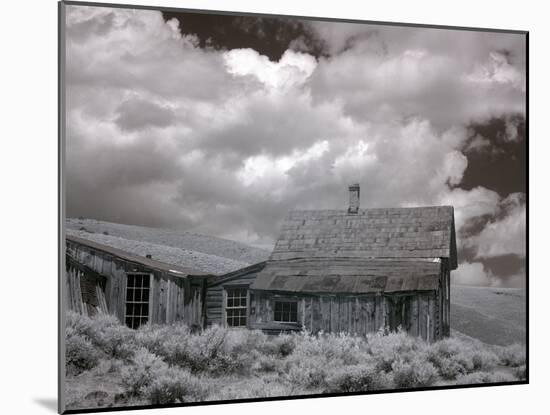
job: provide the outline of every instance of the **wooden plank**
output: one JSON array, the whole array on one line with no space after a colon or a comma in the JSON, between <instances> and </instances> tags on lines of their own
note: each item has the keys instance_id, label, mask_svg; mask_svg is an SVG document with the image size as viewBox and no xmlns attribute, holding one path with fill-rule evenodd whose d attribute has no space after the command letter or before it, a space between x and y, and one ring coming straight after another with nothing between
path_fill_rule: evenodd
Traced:
<instances>
[{"instance_id":1,"label":"wooden plank","mask_svg":"<svg viewBox=\"0 0 550 415\"><path fill-rule=\"evenodd\" d=\"M320 296L321 305L322 323L322 330L325 332L330 333L332 330L331 324L330 303L330 297L328 296Z\"/></svg>"},{"instance_id":2,"label":"wooden plank","mask_svg":"<svg viewBox=\"0 0 550 415\"><path fill-rule=\"evenodd\" d=\"M166 280L162 278L160 278L159 285L159 323L163 324L166 323L166 295L167 289L166 284Z\"/></svg>"},{"instance_id":3,"label":"wooden plank","mask_svg":"<svg viewBox=\"0 0 550 415\"><path fill-rule=\"evenodd\" d=\"M435 298L433 295L429 295L428 298L428 317L429 315L428 323L429 321L428 328L428 339L427 337L428 342L432 342L436 339L435 334L436 334L435 327L436 329L435 307Z\"/></svg>"},{"instance_id":4,"label":"wooden plank","mask_svg":"<svg viewBox=\"0 0 550 415\"><path fill-rule=\"evenodd\" d=\"M311 309L309 301L306 307L306 299L302 297L300 303L302 311L301 316L301 323L303 327L306 327L306 321L310 321L310 317Z\"/></svg>"},{"instance_id":5,"label":"wooden plank","mask_svg":"<svg viewBox=\"0 0 550 415\"><path fill-rule=\"evenodd\" d=\"M357 335L363 335L365 332L367 321L365 310L365 306L362 297L358 296L356 298L356 302L354 310L355 328Z\"/></svg>"},{"instance_id":6,"label":"wooden plank","mask_svg":"<svg viewBox=\"0 0 550 415\"><path fill-rule=\"evenodd\" d=\"M412 297L411 302L410 324L410 334L415 337L418 336L418 296L416 295Z\"/></svg>"},{"instance_id":7,"label":"wooden plank","mask_svg":"<svg viewBox=\"0 0 550 415\"><path fill-rule=\"evenodd\" d=\"M332 296L330 296L330 322L331 332L336 334L339 330L338 314L339 310L339 306L338 299Z\"/></svg>"}]
</instances>

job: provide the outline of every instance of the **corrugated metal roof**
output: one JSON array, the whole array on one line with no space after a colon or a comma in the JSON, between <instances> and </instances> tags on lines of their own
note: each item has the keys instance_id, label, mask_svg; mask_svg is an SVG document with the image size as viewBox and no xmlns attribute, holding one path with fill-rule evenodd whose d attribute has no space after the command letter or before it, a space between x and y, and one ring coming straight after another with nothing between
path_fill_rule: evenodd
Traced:
<instances>
[{"instance_id":1,"label":"corrugated metal roof","mask_svg":"<svg viewBox=\"0 0 550 415\"><path fill-rule=\"evenodd\" d=\"M455 269L457 265L456 242L454 223L454 211L452 206L436 206L432 207L360 209L355 215L343 210L327 210L291 211L283 223L280 236L269 260L276 261L301 258L449 258L451 268Z\"/></svg>"},{"instance_id":2,"label":"corrugated metal roof","mask_svg":"<svg viewBox=\"0 0 550 415\"><path fill-rule=\"evenodd\" d=\"M433 290L438 288L441 265L440 261L418 260L381 260L347 259L336 258L328 260L303 260L269 261L249 288L257 290L315 293L374 293L422 290Z\"/></svg>"},{"instance_id":3,"label":"corrugated metal roof","mask_svg":"<svg viewBox=\"0 0 550 415\"><path fill-rule=\"evenodd\" d=\"M140 256L115 248L89 240L73 236L66 235L66 239L75 243L89 247L118 257L128 261L140 264L147 267L169 273L175 276L183 277L186 276L205 276L210 275L201 271L183 267L158 261L153 259Z\"/></svg>"}]
</instances>

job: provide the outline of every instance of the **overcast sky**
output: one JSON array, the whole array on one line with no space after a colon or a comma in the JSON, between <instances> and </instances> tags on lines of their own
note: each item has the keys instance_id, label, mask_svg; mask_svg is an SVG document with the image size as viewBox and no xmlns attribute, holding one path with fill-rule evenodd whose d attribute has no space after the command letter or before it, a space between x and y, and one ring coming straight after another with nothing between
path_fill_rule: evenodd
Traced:
<instances>
[{"instance_id":1,"label":"overcast sky","mask_svg":"<svg viewBox=\"0 0 550 415\"><path fill-rule=\"evenodd\" d=\"M453 276L455 282L483 285L525 286L526 215L526 139L525 132L526 56L525 35L266 18L181 14L100 7L68 6L66 35L67 125L66 152L67 214L116 222L193 231L271 248L288 209L347 208L349 183L361 183L361 207L390 207L450 204L455 207L460 266Z\"/></svg>"}]
</instances>

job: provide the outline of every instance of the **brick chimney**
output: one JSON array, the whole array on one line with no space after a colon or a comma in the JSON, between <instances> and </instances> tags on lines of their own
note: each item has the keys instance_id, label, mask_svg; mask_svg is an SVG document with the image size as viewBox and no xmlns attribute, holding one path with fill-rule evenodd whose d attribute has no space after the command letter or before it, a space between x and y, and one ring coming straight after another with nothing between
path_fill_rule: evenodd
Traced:
<instances>
[{"instance_id":1,"label":"brick chimney","mask_svg":"<svg viewBox=\"0 0 550 415\"><path fill-rule=\"evenodd\" d=\"M349 186L349 204L348 213L353 214L357 214L359 209L360 199L360 188L359 184L353 184Z\"/></svg>"}]
</instances>

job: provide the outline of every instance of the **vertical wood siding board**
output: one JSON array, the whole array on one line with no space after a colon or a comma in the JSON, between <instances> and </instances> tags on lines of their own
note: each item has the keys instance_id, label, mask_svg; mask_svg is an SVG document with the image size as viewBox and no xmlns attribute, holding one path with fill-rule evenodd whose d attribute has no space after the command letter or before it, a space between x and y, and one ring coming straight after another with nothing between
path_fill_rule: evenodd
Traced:
<instances>
[{"instance_id":1,"label":"vertical wood siding board","mask_svg":"<svg viewBox=\"0 0 550 415\"><path fill-rule=\"evenodd\" d=\"M428 331L429 315L429 299L427 295L423 295L423 319L422 323L423 329L423 338L428 341L428 334L427 329Z\"/></svg>"},{"instance_id":2,"label":"vertical wood siding board","mask_svg":"<svg viewBox=\"0 0 550 415\"><path fill-rule=\"evenodd\" d=\"M388 297L383 297L384 307L384 327L391 329L390 324L392 321L390 314L392 309L391 310L390 303Z\"/></svg>"},{"instance_id":3,"label":"vertical wood siding board","mask_svg":"<svg viewBox=\"0 0 550 415\"><path fill-rule=\"evenodd\" d=\"M374 320L375 330L376 332L379 328L379 296L376 296L374 299Z\"/></svg>"},{"instance_id":4,"label":"vertical wood siding board","mask_svg":"<svg viewBox=\"0 0 550 415\"><path fill-rule=\"evenodd\" d=\"M308 314L306 317L306 325L307 329L311 332L315 332L314 329L313 321L314 311L314 306L313 302L314 298L315 297L311 296L307 299L308 309Z\"/></svg>"},{"instance_id":5,"label":"vertical wood siding board","mask_svg":"<svg viewBox=\"0 0 550 415\"><path fill-rule=\"evenodd\" d=\"M437 331L436 330L437 318L435 310L436 310L435 303L436 305L436 300L435 293L429 296L429 306L428 304L431 324L429 325L430 331L429 335L430 341L434 341L436 338Z\"/></svg>"},{"instance_id":6,"label":"vertical wood siding board","mask_svg":"<svg viewBox=\"0 0 550 415\"><path fill-rule=\"evenodd\" d=\"M364 334L366 334L372 331L375 331L374 326L374 317L373 319L374 308L372 304L373 297L371 301L370 297L363 297L362 300L364 309L365 319L364 330Z\"/></svg>"},{"instance_id":7,"label":"vertical wood siding board","mask_svg":"<svg viewBox=\"0 0 550 415\"><path fill-rule=\"evenodd\" d=\"M350 298L350 305L349 314L350 324L350 328L353 334L357 334L358 330L357 324L358 318L357 319L358 298L354 296Z\"/></svg>"},{"instance_id":8,"label":"vertical wood siding board","mask_svg":"<svg viewBox=\"0 0 550 415\"><path fill-rule=\"evenodd\" d=\"M73 284L74 274L74 268L67 270L66 275L67 294L66 298L68 309L75 311L74 300L73 288L74 282Z\"/></svg>"},{"instance_id":9,"label":"vertical wood siding board","mask_svg":"<svg viewBox=\"0 0 550 415\"><path fill-rule=\"evenodd\" d=\"M158 295L158 289L159 277L157 273L155 273L152 279L151 284L151 306L150 304L151 312L151 324L158 324L158 306L159 302Z\"/></svg>"},{"instance_id":10,"label":"vertical wood siding board","mask_svg":"<svg viewBox=\"0 0 550 415\"><path fill-rule=\"evenodd\" d=\"M65 274L66 282L65 280L66 288L66 295L65 302L66 300L67 309L75 311L74 310L74 306L72 290L73 290L72 285L73 287L72 279L74 278L72 275L74 271L70 268Z\"/></svg>"},{"instance_id":11,"label":"vertical wood siding board","mask_svg":"<svg viewBox=\"0 0 550 415\"><path fill-rule=\"evenodd\" d=\"M384 296L380 296L378 300L378 308L377 306L378 318L379 320L377 325L379 329L384 328L385 316L384 309L385 305L384 302Z\"/></svg>"},{"instance_id":12,"label":"vertical wood siding board","mask_svg":"<svg viewBox=\"0 0 550 415\"><path fill-rule=\"evenodd\" d=\"M179 322L183 322L184 316L183 304L184 286L182 281L181 280L178 286L178 320Z\"/></svg>"},{"instance_id":13,"label":"vertical wood siding board","mask_svg":"<svg viewBox=\"0 0 550 415\"><path fill-rule=\"evenodd\" d=\"M328 317L327 317L330 310L328 306L327 301L324 295L320 295L319 299L320 303L321 323L321 329L325 332L329 332L330 328L330 323Z\"/></svg>"},{"instance_id":14,"label":"vertical wood siding board","mask_svg":"<svg viewBox=\"0 0 550 415\"><path fill-rule=\"evenodd\" d=\"M310 298L306 297L302 297L301 301L302 303L303 313L301 319L301 321L302 327L309 331L311 331L311 327L310 323L311 319L311 305Z\"/></svg>"},{"instance_id":15,"label":"vertical wood siding board","mask_svg":"<svg viewBox=\"0 0 550 415\"><path fill-rule=\"evenodd\" d=\"M363 335L366 335L369 331L369 326L371 322L371 319L369 303L369 297L364 296L366 297L361 297L360 302L361 300L361 307L362 317L359 318L362 320L362 329Z\"/></svg>"},{"instance_id":16,"label":"vertical wood siding board","mask_svg":"<svg viewBox=\"0 0 550 415\"><path fill-rule=\"evenodd\" d=\"M449 332L448 333L450 336L451 318L452 318L450 313L451 297L451 293L450 288L451 290L450 279L450 270L447 270L447 286L448 294L447 307L447 311L448 321L447 319L448 328Z\"/></svg>"},{"instance_id":17,"label":"vertical wood siding board","mask_svg":"<svg viewBox=\"0 0 550 415\"><path fill-rule=\"evenodd\" d=\"M171 278L167 277L167 323L172 325L173 321L173 304L174 306L173 297L173 282Z\"/></svg>"},{"instance_id":18,"label":"vertical wood siding board","mask_svg":"<svg viewBox=\"0 0 550 415\"><path fill-rule=\"evenodd\" d=\"M342 332L346 331L347 313L347 308L346 297L344 296L338 296L338 326L339 324L338 332Z\"/></svg>"},{"instance_id":19,"label":"vertical wood siding board","mask_svg":"<svg viewBox=\"0 0 550 415\"><path fill-rule=\"evenodd\" d=\"M174 323L178 323L180 319L179 310L180 289L180 281L176 279L174 281L174 305L173 303L174 311Z\"/></svg>"},{"instance_id":20,"label":"vertical wood siding board","mask_svg":"<svg viewBox=\"0 0 550 415\"><path fill-rule=\"evenodd\" d=\"M159 322L163 325L166 321L166 282L164 278L160 278L159 291Z\"/></svg>"},{"instance_id":21,"label":"vertical wood siding board","mask_svg":"<svg viewBox=\"0 0 550 415\"><path fill-rule=\"evenodd\" d=\"M341 332L345 330L344 324L345 326L346 313L345 308L346 304L345 302L346 298L342 296L338 296L336 297L337 301L337 316L338 332Z\"/></svg>"},{"instance_id":22,"label":"vertical wood siding board","mask_svg":"<svg viewBox=\"0 0 550 415\"><path fill-rule=\"evenodd\" d=\"M177 287L175 279L171 279L170 290L170 294L171 298L170 305L170 323L173 324L176 320L176 315L177 309L176 311L177 303Z\"/></svg>"},{"instance_id":23,"label":"vertical wood siding board","mask_svg":"<svg viewBox=\"0 0 550 415\"><path fill-rule=\"evenodd\" d=\"M348 299L348 326L351 334L356 334L357 332L355 315L356 309L356 297L354 296L349 296Z\"/></svg>"},{"instance_id":24,"label":"vertical wood siding board","mask_svg":"<svg viewBox=\"0 0 550 415\"><path fill-rule=\"evenodd\" d=\"M318 296L311 296L310 299L310 305L311 309L310 318L310 330L314 333L318 332L320 328L319 320L319 316L320 314L318 311L319 307L318 300L319 302Z\"/></svg>"},{"instance_id":25,"label":"vertical wood siding board","mask_svg":"<svg viewBox=\"0 0 550 415\"><path fill-rule=\"evenodd\" d=\"M75 279L75 303L77 312L81 314L85 314L83 307L81 292L80 283L80 274L78 273L76 278Z\"/></svg>"},{"instance_id":26,"label":"vertical wood siding board","mask_svg":"<svg viewBox=\"0 0 550 415\"><path fill-rule=\"evenodd\" d=\"M411 326L410 333L411 335L416 337L418 335L417 318L417 295L413 295L410 302L411 306L410 317L410 328Z\"/></svg>"},{"instance_id":27,"label":"vertical wood siding board","mask_svg":"<svg viewBox=\"0 0 550 415\"><path fill-rule=\"evenodd\" d=\"M338 304L337 299L336 299L332 296L330 296L330 322L331 332L336 333L337 333L339 329L338 320L337 322L338 312Z\"/></svg>"},{"instance_id":28,"label":"vertical wood siding board","mask_svg":"<svg viewBox=\"0 0 550 415\"><path fill-rule=\"evenodd\" d=\"M178 289L176 281L176 279L172 279L171 284L171 316L170 316L172 324L176 322L177 310L177 297Z\"/></svg>"}]
</instances>

